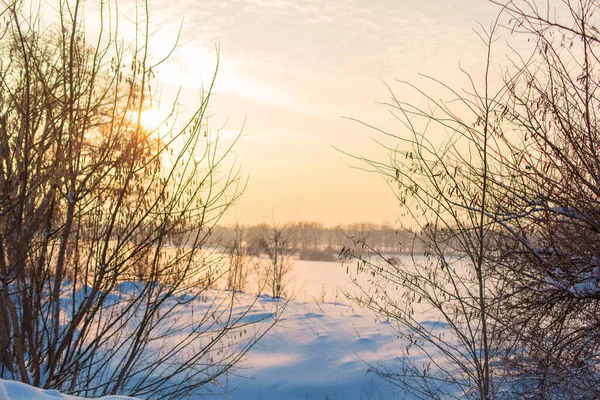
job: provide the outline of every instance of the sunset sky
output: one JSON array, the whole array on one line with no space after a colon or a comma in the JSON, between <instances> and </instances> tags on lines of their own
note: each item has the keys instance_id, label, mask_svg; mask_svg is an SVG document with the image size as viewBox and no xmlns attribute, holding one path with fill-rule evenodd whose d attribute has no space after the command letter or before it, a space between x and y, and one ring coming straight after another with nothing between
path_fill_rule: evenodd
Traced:
<instances>
[{"instance_id":1,"label":"sunset sky","mask_svg":"<svg viewBox=\"0 0 600 400\"><path fill-rule=\"evenodd\" d=\"M209 80L216 61L216 45L220 46L220 65L215 93L211 103L212 129L222 128L226 138L243 129L243 137L235 151L238 163L249 180L246 192L236 208L229 213L225 222L256 223L276 219L282 221L314 220L330 225L360 221L396 222L398 209L393 193L381 177L348 166L361 165L335 149L385 160L387 156L371 138L380 138L377 133L345 117L355 118L402 135L402 127L394 122L385 106L377 104L390 98L384 82L397 89L396 95L410 101L413 95L394 83L395 79L407 80L431 88L418 74L430 74L458 88L467 84L458 64L478 78L483 73L486 48L473 30L480 29L478 22L488 27L500 9L484 0L377 1L267 0L152 0L150 12L152 29L156 30L150 47L158 54L172 45L178 30L182 25L181 46L158 71L158 78L164 86L163 93L171 93L181 85L183 104L198 97L200 82ZM123 15L133 15L134 1L119 1Z\"/></svg>"}]
</instances>

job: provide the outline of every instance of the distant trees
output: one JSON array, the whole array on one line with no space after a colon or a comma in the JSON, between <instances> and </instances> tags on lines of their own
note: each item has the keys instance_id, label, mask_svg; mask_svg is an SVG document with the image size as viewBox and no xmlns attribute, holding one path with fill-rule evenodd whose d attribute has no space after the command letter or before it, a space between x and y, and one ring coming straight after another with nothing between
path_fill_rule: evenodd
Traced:
<instances>
[{"instance_id":1,"label":"distant trees","mask_svg":"<svg viewBox=\"0 0 600 400\"><path fill-rule=\"evenodd\" d=\"M249 225L217 226L213 229L221 247L227 252L230 266L226 287L241 289L251 282L250 290L260 292L266 291L274 297L280 297L284 292L285 282L296 260L332 262L338 260L341 252L345 249L352 247L354 241L368 238L370 244L376 247L375 251L391 255L412 251L419 253L425 250L423 243L415 241L416 233L405 230L394 229L390 224L356 223L326 228L322 223L302 221L296 222ZM237 279L241 280L234 284Z\"/></svg>"},{"instance_id":2,"label":"distant trees","mask_svg":"<svg viewBox=\"0 0 600 400\"><path fill-rule=\"evenodd\" d=\"M377 224L365 222L339 225L332 227L327 227L320 223L307 221L303 221L295 223L288 223L289 229L293 231L297 242L297 249L300 256L304 253L320 253L326 250L337 255L342 247L351 245L354 239L368 236L371 244L381 251L387 253L400 253L413 251L422 252L424 248L413 248L420 244L414 241L415 234L419 232L413 232L395 227L387 224ZM248 241L263 228L263 224L230 227L224 226L215 227L215 231L225 242L234 240L236 235L235 230L244 230L244 244Z\"/></svg>"},{"instance_id":3,"label":"distant trees","mask_svg":"<svg viewBox=\"0 0 600 400\"><path fill-rule=\"evenodd\" d=\"M420 398L454 397L459 398L599 398L600 354L599 326L600 274L598 238L600 215L600 172L598 114L600 99L598 3L589 1L536 2L516 0L496 3L503 7L498 20L481 37L488 45L484 78L480 84L470 76L472 86L460 92L434 79L440 90L431 95L404 81L403 87L421 95L429 105L422 107L402 101L393 94L388 106L403 128L402 133L385 133L395 140L390 163L361 159L395 185L402 216L422 232L417 238L428 250L425 258L414 257L415 265L398 265L381 256L377 261L349 251L345 255L361 262L361 269L375 277L358 300L387 319L399 322L398 335L407 341L407 352L420 351L428 360L422 364L410 363L407 357L397 369L374 366L376 371ZM492 83L491 54L493 40L502 28L516 36L524 35L535 48L531 54L512 53L499 82ZM423 310L437 313L437 324L421 320ZM372 249L368 239L355 244ZM449 101L435 100L447 95Z\"/></svg>"},{"instance_id":4,"label":"distant trees","mask_svg":"<svg viewBox=\"0 0 600 400\"><path fill-rule=\"evenodd\" d=\"M0 36L0 377L86 396L121 393L149 398L181 398L200 393L230 369L258 339L255 335L243 335L245 309L233 309L235 290L226 294L211 292L209 286L216 279L218 259L204 249L217 220L240 195L238 170L234 169L223 177L217 177L231 148L222 144L207 128L207 113L213 82L207 82L196 109L187 120L179 113L177 101L167 111L168 121L153 129L142 124L144 113L153 106L156 63L150 62L150 36L147 4L139 9L131 45L116 31L112 4L101 2L98 18L102 23L92 42L86 31L82 1L60 0L44 11L59 22L45 27L41 15L27 13L38 8L18 1L2 1Z\"/></svg>"}]
</instances>

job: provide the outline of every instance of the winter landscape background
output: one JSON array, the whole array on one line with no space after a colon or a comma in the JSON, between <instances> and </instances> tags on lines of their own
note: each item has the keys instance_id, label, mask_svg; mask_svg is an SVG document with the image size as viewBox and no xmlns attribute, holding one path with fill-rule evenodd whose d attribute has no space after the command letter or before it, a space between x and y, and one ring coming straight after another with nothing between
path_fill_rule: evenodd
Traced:
<instances>
[{"instance_id":1,"label":"winter landscape background","mask_svg":"<svg viewBox=\"0 0 600 400\"><path fill-rule=\"evenodd\" d=\"M600 59L600 3L590 0L389 1L321 0L152 1L114 0L0 0L0 400L63 398L217 399L600 399Z\"/></svg>"}]
</instances>

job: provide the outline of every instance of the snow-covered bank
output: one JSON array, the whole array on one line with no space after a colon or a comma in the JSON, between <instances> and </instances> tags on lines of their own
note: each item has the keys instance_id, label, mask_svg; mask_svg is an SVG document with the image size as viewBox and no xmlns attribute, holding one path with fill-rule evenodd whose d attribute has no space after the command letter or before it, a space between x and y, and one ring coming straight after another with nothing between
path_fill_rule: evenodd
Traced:
<instances>
[{"instance_id":1,"label":"snow-covered bank","mask_svg":"<svg viewBox=\"0 0 600 400\"><path fill-rule=\"evenodd\" d=\"M37 388L18 382L4 380L0 379L0 400L76 400L82 400L87 398L76 397L62 394L55 390L44 390ZM102 400L134 400L136 398L120 396L106 396L99 399Z\"/></svg>"}]
</instances>

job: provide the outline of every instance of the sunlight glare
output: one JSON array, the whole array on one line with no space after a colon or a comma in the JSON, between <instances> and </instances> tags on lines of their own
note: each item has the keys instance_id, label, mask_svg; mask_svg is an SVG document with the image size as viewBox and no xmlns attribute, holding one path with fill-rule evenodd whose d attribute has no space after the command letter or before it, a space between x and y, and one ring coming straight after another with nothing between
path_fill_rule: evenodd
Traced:
<instances>
[{"instance_id":1,"label":"sunlight glare","mask_svg":"<svg viewBox=\"0 0 600 400\"><path fill-rule=\"evenodd\" d=\"M141 127L151 133L155 133L168 124L168 115L157 109L148 109L142 111L141 115L136 111L132 111L130 119L135 124L137 124L139 115L139 120Z\"/></svg>"}]
</instances>

